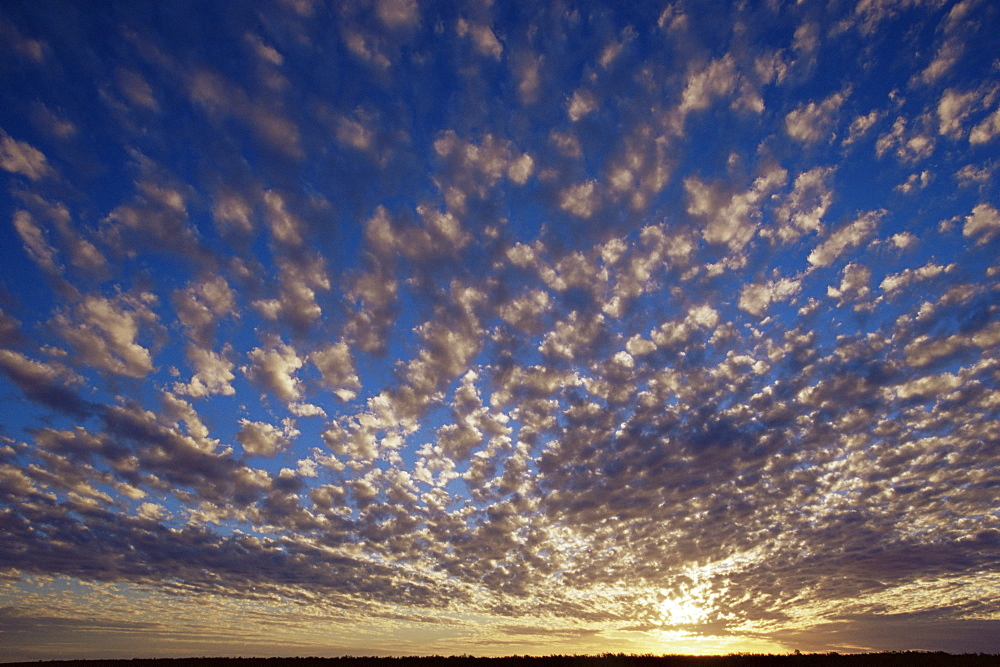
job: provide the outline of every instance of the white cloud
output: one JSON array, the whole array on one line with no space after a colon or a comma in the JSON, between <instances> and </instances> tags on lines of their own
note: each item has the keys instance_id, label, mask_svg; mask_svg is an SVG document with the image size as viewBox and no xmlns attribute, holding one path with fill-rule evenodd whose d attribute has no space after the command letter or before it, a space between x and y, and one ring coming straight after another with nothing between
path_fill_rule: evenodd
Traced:
<instances>
[{"instance_id":1,"label":"white cloud","mask_svg":"<svg viewBox=\"0 0 1000 667\"><path fill-rule=\"evenodd\" d=\"M925 189L932 179L931 171L925 170L923 172L910 174L905 182L897 185L894 189L905 194L910 194Z\"/></svg>"},{"instance_id":2,"label":"white cloud","mask_svg":"<svg viewBox=\"0 0 1000 667\"><path fill-rule=\"evenodd\" d=\"M235 312L235 294L223 276L217 275L192 284L183 290L175 290L172 300L178 318L187 331L192 340L203 346L208 345L214 333L217 322L222 318Z\"/></svg>"},{"instance_id":3,"label":"white cloud","mask_svg":"<svg viewBox=\"0 0 1000 667\"><path fill-rule=\"evenodd\" d=\"M752 283L744 285L741 289L738 305L741 309L756 316L760 316L767 310L771 303L785 301L799 292L801 288L801 280L789 278L781 278L761 283Z\"/></svg>"},{"instance_id":4,"label":"white cloud","mask_svg":"<svg viewBox=\"0 0 1000 667\"><path fill-rule=\"evenodd\" d=\"M235 389L231 384L235 377L233 373L234 363L228 358L232 353L232 348L228 345L220 352L216 352L196 346L190 345L185 352L189 362L194 369L194 373L189 383L174 383L174 392L198 398L216 394L230 396L235 394Z\"/></svg>"},{"instance_id":5,"label":"white cloud","mask_svg":"<svg viewBox=\"0 0 1000 667\"><path fill-rule=\"evenodd\" d=\"M20 174L34 181L53 174L53 170L49 165L46 157L42 152L25 142L15 140L0 128L0 168L10 172Z\"/></svg>"},{"instance_id":6,"label":"white cloud","mask_svg":"<svg viewBox=\"0 0 1000 667\"><path fill-rule=\"evenodd\" d=\"M420 14L417 0L377 0L376 7L379 18L386 26L394 29L415 27L419 22Z\"/></svg>"},{"instance_id":7,"label":"white cloud","mask_svg":"<svg viewBox=\"0 0 1000 667\"><path fill-rule=\"evenodd\" d=\"M977 91L970 91L962 93L950 88L944 91L938 103L936 111L939 119L939 134L957 139L963 132L962 124L971 112L979 97Z\"/></svg>"},{"instance_id":8,"label":"white cloud","mask_svg":"<svg viewBox=\"0 0 1000 667\"><path fill-rule=\"evenodd\" d=\"M974 127L970 133L969 140L971 144L979 144L988 142L1000 134L1000 108L998 108L984 120Z\"/></svg>"},{"instance_id":9,"label":"white cloud","mask_svg":"<svg viewBox=\"0 0 1000 667\"><path fill-rule=\"evenodd\" d=\"M862 137L882 118L883 114L879 110L874 110L865 115L856 117L852 122L849 128L849 135L844 141L844 145L848 145L853 143Z\"/></svg>"},{"instance_id":10,"label":"white cloud","mask_svg":"<svg viewBox=\"0 0 1000 667\"><path fill-rule=\"evenodd\" d=\"M350 349L345 342L340 342L314 352L309 355L309 359L321 373L323 384L343 401L351 401L362 386L355 371L353 359Z\"/></svg>"},{"instance_id":11,"label":"white cloud","mask_svg":"<svg viewBox=\"0 0 1000 667\"><path fill-rule=\"evenodd\" d=\"M597 107L597 101L594 95L591 91L584 89L579 89L573 93L568 105L567 112L570 119L574 122L578 121L595 110Z\"/></svg>"},{"instance_id":12,"label":"white cloud","mask_svg":"<svg viewBox=\"0 0 1000 667\"><path fill-rule=\"evenodd\" d=\"M841 284L837 287L828 286L827 295L835 299L842 305L848 302L855 302L867 298L870 294L871 269L866 266L856 263L850 263L843 268ZM860 310L861 303L854 308Z\"/></svg>"},{"instance_id":13,"label":"white cloud","mask_svg":"<svg viewBox=\"0 0 1000 667\"><path fill-rule=\"evenodd\" d=\"M837 120L837 115L846 96L843 92L836 92L818 104L814 102L802 105L787 114L785 120L786 131L790 137L804 143L812 143L832 138L832 129Z\"/></svg>"},{"instance_id":14,"label":"white cloud","mask_svg":"<svg viewBox=\"0 0 1000 667\"><path fill-rule=\"evenodd\" d=\"M496 60L500 60L503 51L503 47L493 31L489 26L467 22L464 18L459 18L457 25L457 32L460 37L470 36L474 44L477 51L482 55L491 57Z\"/></svg>"},{"instance_id":15,"label":"white cloud","mask_svg":"<svg viewBox=\"0 0 1000 667\"><path fill-rule=\"evenodd\" d=\"M815 167L807 171L801 173L796 177L792 191L776 211L776 217L779 222L778 237L785 243L795 240L805 233L822 231L822 221L833 199L833 192L829 184L834 167Z\"/></svg>"},{"instance_id":16,"label":"white cloud","mask_svg":"<svg viewBox=\"0 0 1000 667\"><path fill-rule=\"evenodd\" d=\"M895 155L902 163L913 163L927 158L933 153L936 143L933 135L929 129L931 124L931 117L929 113L917 118L916 127L911 127L906 118L902 116L897 117L891 130L880 136L876 143L876 155L881 158L888 150L895 148Z\"/></svg>"},{"instance_id":17,"label":"white cloud","mask_svg":"<svg viewBox=\"0 0 1000 667\"><path fill-rule=\"evenodd\" d=\"M273 456L280 451L290 447L292 442L301 432L295 428L295 422L290 419L283 420L279 428L269 423L240 419L241 428L236 435L236 440L242 445L245 452L250 455L269 457Z\"/></svg>"},{"instance_id":18,"label":"white cloud","mask_svg":"<svg viewBox=\"0 0 1000 667\"><path fill-rule=\"evenodd\" d=\"M950 264L945 266L930 262L915 270L908 268L899 273L887 275L880 284L880 288L889 298L916 282L931 279L955 269L957 264Z\"/></svg>"},{"instance_id":19,"label":"white cloud","mask_svg":"<svg viewBox=\"0 0 1000 667\"><path fill-rule=\"evenodd\" d=\"M787 172L779 167L772 167L763 175L757 178L746 191L727 196L717 187L706 185L695 177L686 178L684 185L689 198L688 213L707 218L702 234L704 240L714 244L727 244L732 251L738 252L751 240L756 232L761 216L761 204L772 191L787 182Z\"/></svg>"},{"instance_id":20,"label":"white cloud","mask_svg":"<svg viewBox=\"0 0 1000 667\"><path fill-rule=\"evenodd\" d=\"M879 222L885 211L871 211L863 214L854 221L834 232L808 255L808 261L812 266L821 267L828 266L847 250L858 246L866 239L874 233Z\"/></svg>"},{"instance_id":21,"label":"white cloud","mask_svg":"<svg viewBox=\"0 0 1000 667\"><path fill-rule=\"evenodd\" d=\"M560 194L559 199L560 208L578 217L585 218L590 218L598 205L597 183L594 179L565 188Z\"/></svg>"},{"instance_id":22,"label":"white cloud","mask_svg":"<svg viewBox=\"0 0 1000 667\"><path fill-rule=\"evenodd\" d=\"M249 364L241 368L248 379L259 385L285 402L291 402L299 400L302 394L302 382L294 375L303 365L303 360L299 358L294 348L280 341L266 348L256 347L248 355Z\"/></svg>"},{"instance_id":23,"label":"white cloud","mask_svg":"<svg viewBox=\"0 0 1000 667\"><path fill-rule=\"evenodd\" d=\"M135 378L144 377L153 371L152 356L149 350L137 341L144 325L152 327L157 324L157 317L149 306L156 301L151 293L141 293L135 296L121 295L111 299L89 294L70 313L60 313L54 320L55 327L63 337L76 351L81 361L90 366L118 375Z\"/></svg>"},{"instance_id":24,"label":"white cloud","mask_svg":"<svg viewBox=\"0 0 1000 667\"><path fill-rule=\"evenodd\" d=\"M971 238L977 237L976 244L981 246L1000 234L1000 212L990 204L983 202L974 207L971 214L965 217L963 229L963 236Z\"/></svg>"},{"instance_id":25,"label":"white cloud","mask_svg":"<svg viewBox=\"0 0 1000 667\"><path fill-rule=\"evenodd\" d=\"M737 75L734 58L729 53L721 58L710 62L702 69L689 74L683 93L679 110L685 116L688 112L706 109L714 99L731 94L737 87Z\"/></svg>"},{"instance_id":26,"label":"white cloud","mask_svg":"<svg viewBox=\"0 0 1000 667\"><path fill-rule=\"evenodd\" d=\"M15 211L13 219L14 226L22 240L25 249L30 258L46 273L52 276L58 276L63 272L63 268L56 259L57 250L51 246L44 231L37 225L31 214L23 210Z\"/></svg>"}]
</instances>

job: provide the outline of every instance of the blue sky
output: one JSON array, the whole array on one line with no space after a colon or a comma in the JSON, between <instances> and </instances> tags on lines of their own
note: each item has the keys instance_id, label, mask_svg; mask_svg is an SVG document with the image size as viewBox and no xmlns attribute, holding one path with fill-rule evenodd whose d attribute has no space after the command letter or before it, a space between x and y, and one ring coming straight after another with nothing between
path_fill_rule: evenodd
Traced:
<instances>
[{"instance_id":1,"label":"blue sky","mask_svg":"<svg viewBox=\"0 0 1000 667\"><path fill-rule=\"evenodd\" d=\"M700 653L907 649L998 652L1000 334L1000 196L996 184L1000 130L1000 8L987 0L715 3L323 2L3 3L0 7L0 598L0 660L177 655Z\"/></svg>"}]
</instances>

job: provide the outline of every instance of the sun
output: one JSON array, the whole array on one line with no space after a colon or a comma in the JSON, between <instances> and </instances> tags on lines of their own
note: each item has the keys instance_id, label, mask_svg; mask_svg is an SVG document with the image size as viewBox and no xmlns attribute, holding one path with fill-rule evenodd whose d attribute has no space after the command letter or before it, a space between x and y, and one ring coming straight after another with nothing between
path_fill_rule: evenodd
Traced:
<instances>
[{"instance_id":1,"label":"sun","mask_svg":"<svg viewBox=\"0 0 1000 667\"><path fill-rule=\"evenodd\" d=\"M700 623L707 618L708 613L697 601L690 597L669 597L657 604L664 625L683 625Z\"/></svg>"}]
</instances>

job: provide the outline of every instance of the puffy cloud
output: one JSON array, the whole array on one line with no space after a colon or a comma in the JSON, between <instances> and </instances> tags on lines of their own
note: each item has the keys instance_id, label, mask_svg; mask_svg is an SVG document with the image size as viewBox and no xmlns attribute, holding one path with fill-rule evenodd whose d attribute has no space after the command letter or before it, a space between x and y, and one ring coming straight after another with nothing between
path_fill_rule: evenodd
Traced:
<instances>
[{"instance_id":1,"label":"puffy cloud","mask_svg":"<svg viewBox=\"0 0 1000 667\"><path fill-rule=\"evenodd\" d=\"M178 318L187 331L191 339L200 345L207 346L214 335L216 325L219 319L235 312L235 295L225 278L219 274L211 278L189 285L186 289L174 291L172 299Z\"/></svg>"},{"instance_id":2,"label":"puffy cloud","mask_svg":"<svg viewBox=\"0 0 1000 667\"><path fill-rule=\"evenodd\" d=\"M756 316L762 315L772 303L786 300L799 292L801 288L801 281L790 278L781 278L761 283L753 283L744 285L740 291L740 296L738 304L740 308Z\"/></svg>"},{"instance_id":3,"label":"puffy cloud","mask_svg":"<svg viewBox=\"0 0 1000 667\"><path fill-rule=\"evenodd\" d=\"M960 333L938 338L925 334L918 336L905 346L904 350L906 362L911 366L919 368L924 367L941 360L951 358L955 355L967 349L978 348L982 350L991 349L1000 344L1000 323L994 322L976 331L968 333Z\"/></svg>"},{"instance_id":4,"label":"puffy cloud","mask_svg":"<svg viewBox=\"0 0 1000 667\"><path fill-rule=\"evenodd\" d=\"M983 202L974 207L971 214L966 216L963 228L963 236L972 238L977 236L976 245L986 244L1000 233L1000 212L990 204Z\"/></svg>"},{"instance_id":5,"label":"puffy cloud","mask_svg":"<svg viewBox=\"0 0 1000 667\"><path fill-rule=\"evenodd\" d=\"M355 371L353 359L349 346L344 342L340 342L314 352L309 355L309 359L321 373L324 386L344 401L352 400L361 388L361 384Z\"/></svg>"},{"instance_id":6,"label":"puffy cloud","mask_svg":"<svg viewBox=\"0 0 1000 667\"><path fill-rule=\"evenodd\" d=\"M837 115L846 97L846 93L838 92L821 101L820 103L812 102L800 106L786 115L785 120L785 128L789 136L798 141L808 144L817 142L831 136L831 130L837 119Z\"/></svg>"},{"instance_id":7,"label":"puffy cloud","mask_svg":"<svg viewBox=\"0 0 1000 667\"><path fill-rule=\"evenodd\" d=\"M984 120L973 128L970 133L969 140L971 144L979 144L988 142L1000 134L1000 108L998 108Z\"/></svg>"},{"instance_id":8,"label":"puffy cloud","mask_svg":"<svg viewBox=\"0 0 1000 667\"><path fill-rule=\"evenodd\" d=\"M951 272L957 267L954 263L944 266L931 262L917 269L908 268L897 274L887 275L880 284L880 288L888 296L892 296L916 282L934 278L944 273Z\"/></svg>"},{"instance_id":9,"label":"puffy cloud","mask_svg":"<svg viewBox=\"0 0 1000 667\"><path fill-rule=\"evenodd\" d=\"M909 194L927 187L932 178L931 171L925 170L918 174L916 173L910 174L905 182L898 185L895 189L905 194Z\"/></svg>"},{"instance_id":10,"label":"puffy cloud","mask_svg":"<svg viewBox=\"0 0 1000 667\"><path fill-rule=\"evenodd\" d=\"M200 248L197 231L190 223L184 189L176 183L163 182L150 176L137 183L136 192L131 202L118 206L107 215L107 222L112 223L107 232L107 239L124 254L137 245L162 251L171 249L183 254L198 255Z\"/></svg>"},{"instance_id":11,"label":"puffy cloud","mask_svg":"<svg viewBox=\"0 0 1000 667\"><path fill-rule=\"evenodd\" d=\"M597 183L594 179L565 188L560 194L559 202L562 209L578 217L585 218L590 218L599 204L599 196L597 190Z\"/></svg>"},{"instance_id":12,"label":"puffy cloud","mask_svg":"<svg viewBox=\"0 0 1000 667\"><path fill-rule=\"evenodd\" d=\"M826 295L837 300L840 305L850 302L857 302L868 297L871 291L869 286L871 279L871 270L866 266L855 263L850 263L844 267L841 283L838 287L828 286ZM865 304L855 304L855 310L865 309Z\"/></svg>"},{"instance_id":13,"label":"puffy cloud","mask_svg":"<svg viewBox=\"0 0 1000 667\"><path fill-rule=\"evenodd\" d=\"M503 46L500 42L491 28L486 25L471 23L464 18L460 18L457 23L456 28L457 34L461 37L469 37L472 41L477 51L481 54L499 60L503 52Z\"/></svg>"},{"instance_id":14,"label":"puffy cloud","mask_svg":"<svg viewBox=\"0 0 1000 667\"><path fill-rule=\"evenodd\" d=\"M726 96L732 93L737 85L737 75L735 61L732 55L728 54L719 59L713 60L702 69L688 74L679 109L682 114L707 108L716 98Z\"/></svg>"},{"instance_id":15,"label":"puffy cloud","mask_svg":"<svg viewBox=\"0 0 1000 667\"><path fill-rule=\"evenodd\" d=\"M488 132L478 144L463 140L451 129L439 134L433 144L435 152L447 166L438 178L438 186L443 191L450 208L459 213L465 211L467 200L474 197L482 199L487 197L491 189L498 185L504 176L521 186L528 181L534 169L534 160L528 153L519 153L512 142L498 138Z\"/></svg>"},{"instance_id":16,"label":"puffy cloud","mask_svg":"<svg viewBox=\"0 0 1000 667\"><path fill-rule=\"evenodd\" d=\"M755 236L761 215L761 204L774 189L784 184L787 179L787 173L783 168L774 167L755 180L747 191L734 194L728 198L719 189L706 185L694 177L686 179L684 183L689 199L687 210L691 214L706 217L707 223L702 233L705 240L714 244L727 244L733 252L741 250Z\"/></svg>"},{"instance_id":17,"label":"puffy cloud","mask_svg":"<svg viewBox=\"0 0 1000 667\"><path fill-rule=\"evenodd\" d=\"M10 108L7 129L33 128L59 179L8 169L10 266L0 298L0 382L10 403L0 440L0 488L7 569L0 590L25 608L0 612L0 629L68 627L94 591L94 627L133 633L135 589L151 614L239 626L239 647L286 640L246 611L287 619L291 603L317 612L295 625L317 653L430 627L464 652L494 650L476 629L512 634L520 652L603 652L615 637L631 652L731 647L763 652L902 648L899 618L929 614L992 652L993 626L954 618L990 614L996 572L995 457L998 361L995 162L989 152L996 98L988 59L959 56L947 44L958 33L970 44L985 34L984 3L865 2L816 10L749 3L713 13L698 5L574 11L541 3L510 13L480 2L456 12L406 0L335 4L289 0L245 11L236 6L212 32L219 49L152 29L143 14L122 9L109 33L101 16L80 13L72 26L41 12L21 36L17 11L0 24L0 51L30 101ZM906 32L912 52L904 58L878 47L878 29ZM12 655L40 656L18 630ZM59 68L35 69L30 42ZM215 59L222 50L244 56L244 69ZM91 39L105 33L123 36L119 49ZM403 652L434 652L416 639Z\"/></svg>"},{"instance_id":18,"label":"puffy cloud","mask_svg":"<svg viewBox=\"0 0 1000 667\"><path fill-rule=\"evenodd\" d=\"M22 240L27 253L42 271L52 276L57 276L63 273L63 268L57 261L56 256L57 250L50 245L43 231L36 223L28 211L19 210L15 212L13 219L14 226Z\"/></svg>"},{"instance_id":19,"label":"puffy cloud","mask_svg":"<svg viewBox=\"0 0 1000 667\"><path fill-rule=\"evenodd\" d=\"M46 157L42 152L25 142L15 140L0 128L0 167L7 171L25 176L34 181L53 174L53 170L49 165Z\"/></svg>"},{"instance_id":20,"label":"puffy cloud","mask_svg":"<svg viewBox=\"0 0 1000 667\"><path fill-rule=\"evenodd\" d=\"M219 189L213 198L212 211L213 218L221 230L234 230L244 233L250 233L254 227L253 219L254 215L253 207L247 199L234 191L223 189Z\"/></svg>"},{"instance_id":21,"label":"puffy cloud","mask_svg":"<svg viewBox=\"0 0 1000 667\"><path fill-rule=\"evenodd\" d=\"M798 175L795 179L793 189L786 199L776 210L776 217L779 222L778 237L784 242L793 241L805 233L821 231L823 218L833 200L833 192L828 182L834 170L832 167L815 167Z\"/></svg>"},{"instance_id":22,"label":"puffy cloud","mask_svg":"<svg viewBox=\"0 0 1000 667\"><path fill-rule=\"evenodd\" d=\"M232 346L227 346L220 352L216 352L193 345L187 347L186 354L189 362L194 369L194 373L188 383L174 383L174 392L199 398L215 394L230 396L235 394L235 389L231 384L235 377L233 372L234 364L229 358L232 353Z\"/></svg>"},{"instance_id":23,"label":"puffy cloud","mask_svg":"<svg viewBox=\"0 0 1000 667\"><path fill-rule=\"evenodd\" d=\"M556 323L554 328L544 338L538 349L547 357L558 359L573 360L579 355L593 348L597 340L604 332L605 317L601 314L597 314L590 318L582 317L575 311L571 311L567 318Z\"/></svg>"},{"instance_id":24,"label":"puffy cloud","mask_svg":"<svg viewBox=\"0 0 1000 667\"><path fill-rule=\"evenodd\" d=\"M881 158L888 150L895 148L895 155L902 163L914 163L927 158L933 153L936 143L933 135L929 129L930 121L930 114L919 117L916 127L910 124L906 117L898 116L894 122L891 130L880 136L876 143L876 155Z\"/></svg>"},{"instance_id":25,"label":"puffy cloud","mask_svg":"<svg viewBox=\"0 0 1000 667\"><path fill-rule=\"evenodd\" d=\"M288 402L298 401L302 394L302 382L294 375L304 364L293 347L279 341L265 348L255 347L247 356L249 364L240 368L248 379L283 401Z\"/></svg>"},{"instance_id":26,"label":"puffy cloud","mask_svg":"<svg viewBox=\"0 0 1000 667\"><path fill-rule=\"evenodd\" d=\"M567 112L571 121L576 122L592 112L597 108L597 100L592 92L584 89L581 89L574 92L569 101Z\"/></svg>"},{"instance_id":27,"label":"puffy cloud","mask_svg":"<svg viewBox=\"0 0 1000 667\"><path fill-rule=\"evenodd\" d=\"M863 116L858 116L854 119L849 127L849 132L848 137L844 140L844 144L847 145L854 143L863 136L882 118L883 114L879 110L874 110Z\"/></svg>"},{"instance_id":28,"label":"puffy cloud","mask_svg":"<svg viewBox=\"0 0 1000 667\"><path fill-rule=\"evenodd\" d=\"M376 9L380 20L387 26L394 29L414 27L419 21L420 13L416 0L377 0Z\"/></svg>"},{"instance_id":29,"label":"puffy cloud","mask_svg":"<svg viewBox=\"0 0 1000 667\"><path fill-rule=\"evenodd\" d=\"M963 132L963 123L972 111L975 103L980 96L975 90L961 93L953 89L946 89L942 95L938 103L936 111L939 119L939 134L954 138L958 138Z\"/></svg>"},{"instance_id":30,"label":"puffy cloud","mask_svg":"<svg viewBox=\"0 0 1000 667\"><path fill-rule=\"evenodd\" d=\"M499 309L499 314L502 319L516 328L526 332L537 331L540 327L540 319L543 314L551 310L552 304L548 292L541 290L534 290L505 304Z\"/></svg>"},{"instance_id":31,"label":"puffy cloud","mask_svg":"<svg viewBox=\"0 0 1000 667\"><path fill-rule=\"evenodd\" d=\"M291 442L301 433L295 427L294 421L290 419L284 420L279 428L272 424L241 419L240 424L241 426L235 437L242 446L245 452L250 455L270 457L291 446Z\"/></svg>"},{"instance_id":32,"label":"puffy cloud","mask_svg":"<svg viewBox=\"0 0 1000 667\"><path fill-rule=\"evenodd\" d=\"M81 362L97 369L117 375L140 379L153 371L152 353L138 341L143 328L155 327L159 320L150 307L157 300L154 294L143 292L136 295L120 295L114 298L106 298L96 295L88 295L70 311L58 314L54 319L53 324L62 337L74 348Z\"/></svg>"},{"instance_id":33,"label":"puffy cloud","mask_svg":"<svg viewBox=\"0 0 1000 667\"><path fill-rule=\"evenodd\" d=\"M874 233L879 222L885 211L871 211L863 214L854 221L833 232L818 246L809 254L808 261L812 266L821 267L828 266L847 250L858 246Z\"/></svg>"},{"instance_id":34,"label":"puffy cloud","mask_svg":"<svg viewBox=\"0 0 1000 667\"><path fill-rule=\"evenodd\" d=\"M397 254L412 260L425 260L441 256L454 255L470 243L472 237L463 227L459 219L451 212L443 212L421 204L417 209L423 224L419 226L395 222L384 207L379 207L365 225L365 238L376 253L384 257L392 257Z\"/></svg>"}]
</instances>

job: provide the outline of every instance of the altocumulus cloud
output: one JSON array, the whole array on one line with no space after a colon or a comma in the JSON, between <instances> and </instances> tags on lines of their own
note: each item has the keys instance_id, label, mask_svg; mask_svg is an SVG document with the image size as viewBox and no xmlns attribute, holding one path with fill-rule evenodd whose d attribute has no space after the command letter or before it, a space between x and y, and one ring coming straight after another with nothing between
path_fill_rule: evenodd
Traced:
<instances>
[{"instance_id":1,"label":"altocumulus cloud","mask_svg":"<svg viewBox=\"0 0 1000 667\"><path fill-rule=\"evenodd\" d=\"M0 209L0 392L0 629L10 658L208 654L687 652L910 649L998 650L1000 427L1000 193L997 189L999 6L978 0L810 5L672 3L545 5L293 0L272 3L4 4L0 7ZM45 629L67 633L73 644L51 644Z\"/></svg>"}]
</instances>

